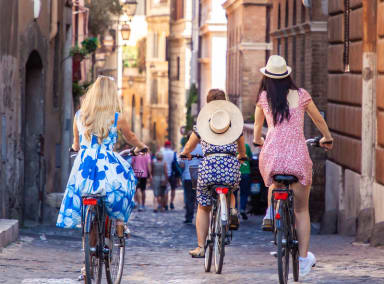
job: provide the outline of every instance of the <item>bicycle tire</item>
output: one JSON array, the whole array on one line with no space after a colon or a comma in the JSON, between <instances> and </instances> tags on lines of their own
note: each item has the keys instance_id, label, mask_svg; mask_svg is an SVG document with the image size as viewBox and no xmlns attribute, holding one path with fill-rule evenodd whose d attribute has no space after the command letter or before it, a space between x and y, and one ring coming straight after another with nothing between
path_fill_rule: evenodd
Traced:
<instances>
[{"instance_id":1,"label":"bicycle tire","mask_svg":"<svg viewBox=\"0 0 384 284\"><path fill-rule=\"evenodd\" d=\"M212 263L213 253L213 243L212 239L215 234L215 224L216 214L214 213L215 209L213 207L210 213L210 222L209 229L205 246L205 260L204 262L205 272L210 272Z\"/></svg>"},{"instance_id":2,"label":"bicycle tire","mask_svg":"<svg viewBox=\"0 0 384 284\"><path fill-rule=\"evenodd\" d=\"M292 251L292 262L293 278L295 282L298 282L299 280L299 253L298 248L293 248Z\"/></svg>"},{"instance_id":3,"label":"bicycle tire","mask_svg":"<svg viewBox=\"0 0 384 284\"><path fill-rule=\"evenodd\" d=\"M290 233L291 239L290 237L291 245L292 265L293 276L294 282L298 282L299 280L299 251L297 239L297 235L295 227L295 217L293 209L290 209L289 212L291 222L290 223ZM290 208L293 208L293 204L292 207Z\"/></svg>"},{"instance_id":4,"label":"bicycle tire","mask_svg":"<svg viewBox=\"0 0 384 284\"><path fill-rule=\"evenodd\" d=\"M99 225L96 219L93 222L90 214L92 214L91 209L93 208L89 207L87 209L85 221L85 227L88 226L87 222L92 222L92 224L88 227L91 228L90 232L84 232L84 243L85 265L85 273L86 271L85 279L87 284L100 284L102 276L102 261L100 261L100 251L99 247L100 237L98 233L99 231ZM92 228L97 231L96 251L91 254L91 249L90 245L91 237L90 239Z\"/></svg>"},{"instance_id":5,"label":"bicycle tire","mask_svg":"<svg viewBox=\"0 0 384 284\"><path fill-rule=\"evenodd\" d=\"M214 248L215 262L215 266L216 274L221 274L223 266L223 264L225 253L225 244L226 230L226 226L222 225L221 218L221 204L219 198L218 200L217 211L216 211L215 232L216 230Z\"/></svg>"},{"instance_id":6,"label":"bicycle tire","mask_svg":"<svg viewBox=\"0 0 384 284\"><path fill-rule=\"evenodd\" d=\"M108 246L109 252L106 257L105 262L105 266L106 276L108 284L120 284L123 273L124 266L125 252L125 237L121 238L117 236L116 229L116 221L111 219L110 226L110 233L109 244L105 244Z\"/></svg>"},{"instance_id":7,"label":"bicycle tire","mask_svg":"<svg viewBox=\"0 0 384 284\"><path fill-rule=\"evenodd\" d=\"M289 264L289 253L286 222L286 217L283 203L282 206L279 208L280 220L277 221L281 224L277 224L277 254L278 266L279 284L288 284ZM285 237L285 245L283 241Z\"/></svg>"}]
</instances>

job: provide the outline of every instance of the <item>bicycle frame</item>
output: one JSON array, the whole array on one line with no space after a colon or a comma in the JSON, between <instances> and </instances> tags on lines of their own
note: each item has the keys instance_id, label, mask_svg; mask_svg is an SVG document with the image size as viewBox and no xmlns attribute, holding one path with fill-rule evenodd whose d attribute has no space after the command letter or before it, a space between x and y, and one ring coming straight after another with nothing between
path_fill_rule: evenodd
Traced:
<instances>
[{"instance_id":1,"label":"bicycle frame","mask_svg":"<svg viewBox=\"0 0 384 284\"><path fill-rule=\"evenodd\" d=\"M290 186L288 186L285 188L276 189L272 190L272 196L271 200L272 208L272 213L273 219L272 217L274 231L276 231L276 229L282 229L282 225L280 221L280 217L279 210L281 208L288 208L288 210L291 210L290 215L290 216L294 216L294 209L293 190L288 187ZM294 225L294 219L293 217L291 221L289 222L293 222L292 225Z\"/></svg>"},{"instance_id":2,"label":"bicycle frame","mask_svg":"<svg viewBox=\"0 0 384 284\"><path fill-rule=\"evenodd\" d=\"M220 214L221 212L220 217L223 225L227 225L228 224L229 214L229 203L232 190L227 186L220 185L216 185L212 187L212 196L214 201L213 203L215 207L216 205L217 197L219 198L221 207Z\"/></svg>"}]
</instances>

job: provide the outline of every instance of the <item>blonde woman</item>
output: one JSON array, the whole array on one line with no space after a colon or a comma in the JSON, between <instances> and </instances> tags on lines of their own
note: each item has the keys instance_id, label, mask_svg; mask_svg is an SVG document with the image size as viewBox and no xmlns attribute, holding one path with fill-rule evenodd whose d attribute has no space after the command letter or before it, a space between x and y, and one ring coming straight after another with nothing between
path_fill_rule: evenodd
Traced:
<instances>
[{"instance_id":1,"label":"blonde woman","mask_svg":"<svg viewBox=\"0 0 384 284\"><path fill-rule=\"evenodd\" d=\"M130 144L135 146L138 152L147 146L139 141L129 128L129 124L125 117L121 115L121 109L117 95L116 85L112 77L99 76L85 96L80 109L75 115L73 127L74 139L72 147L74 151L79 151L71 172L57 221L57 227L73 228L81 226L81 195L86 194L100 194L105 195L105 203L108 215L118 220L118 232L123 232L123 222L127 222L134 205L133 199L135 191L136 181L133 171L129 163L112 150L117 139L117 130L121 131Z\"/></svg>"}]
</instances>

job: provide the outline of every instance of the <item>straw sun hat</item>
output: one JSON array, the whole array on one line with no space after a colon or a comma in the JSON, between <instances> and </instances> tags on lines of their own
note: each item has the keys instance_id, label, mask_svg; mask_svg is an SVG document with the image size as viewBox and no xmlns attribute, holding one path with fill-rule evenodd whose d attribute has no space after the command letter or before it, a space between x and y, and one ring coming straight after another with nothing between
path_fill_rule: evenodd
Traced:
<instances>
[{"instance_id":1,"label":"straw sun hat","mask_svg":"<svg viewBox=\"0 0 384 284\"><path fill-rule=\"evenodd\" d=\"M239 138L243 131L244 120L241 112L239 108L231 102L224 100L214 100L205 105L200 112L197 119L197 130L202 140L214 145L222 145L229 144L235 141Z\"/></svg>"},{"instance_id":2,"label":"straw sun hat","mask_svg":"<svg viewBox=\"0 0 384 284\"><path fill-rule=\"evenodd\" d=\"M291 67L287 66L286 62L284 58L278 55L273 55L269 57L266 67L261 68L260 71L262 73L266 76L270 78L277 79L282 79L287 77L291 74L292 70Z\"/></svg>"}]
</instances>

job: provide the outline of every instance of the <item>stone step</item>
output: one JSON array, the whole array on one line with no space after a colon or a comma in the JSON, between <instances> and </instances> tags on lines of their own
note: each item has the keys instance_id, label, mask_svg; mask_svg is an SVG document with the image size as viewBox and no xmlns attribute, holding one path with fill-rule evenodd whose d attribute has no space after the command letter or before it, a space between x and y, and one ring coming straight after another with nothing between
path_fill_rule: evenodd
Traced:
<instances>
[{"instance_id":1,"label":"stone step","mask_svg":"<svg viewBox=\"0 0 384 284\"><path fill-rule=\"evenodd\" d=\"M8 219L0 219L0 250L4 247L18 239L19 235L19 225L18 220Z\"/></svg>"}]
</instances>

